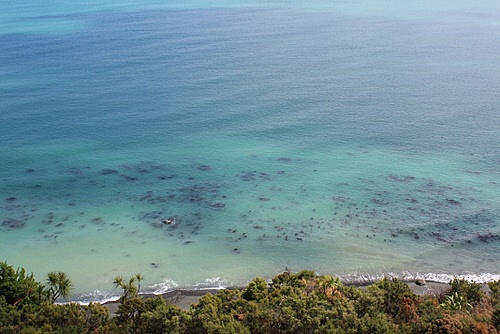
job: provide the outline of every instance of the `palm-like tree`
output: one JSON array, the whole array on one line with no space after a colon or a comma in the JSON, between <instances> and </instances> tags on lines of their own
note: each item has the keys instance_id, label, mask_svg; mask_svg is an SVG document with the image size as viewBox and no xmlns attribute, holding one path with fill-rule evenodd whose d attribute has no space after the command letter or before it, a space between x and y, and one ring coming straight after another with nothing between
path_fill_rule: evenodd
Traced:
<instances>
[{"instance_id":1,"label":"palm-like tree","mask_svg":"<svg viewBox=\"0 0 500 334\"><path fill-rule=\"evenodd\" d=\"M47 275L47 282L46 286L47 290L47 297L52 303L56 301L59 297L67 298L71 295L73 288L71 281L65 272L49 272Z\"/></svg>"},{"instance_id":2,"label":"palm-like tree","mask_svg":"<svg viewBox=\"0 0 500 334\"><path fill-rule=\"evenodd\" d=\"M139 273L135 275L135 279L137 280L137 293L141 292L140 291L141 283L142 280L144 280L144 276Z\"/></svg>"},{"instance_id":3,"label":"palm-like tree","mask_svg":"<svg viewBox=\"0 0 500 334\"><path fill-rule=\"evenodd\" d=\"M43 286L34 279L33 274L31 274L24 279L22 280L20 288L24 296L24 300L38 304L39 304L41 299L37 293L37 292L42 290Z\"/></svg>"},{"instance_id":4,"label":"palm-like tree","mask_svg":"<svg viewBox=\"0 0 500 334\"><path fill-rule=\"evenodd\" d=\"M145 278L141 274L137 274L137 275L130 277L127 282L122 276L116 276L113 282L115 288L119 288L123 290L121 298L122 301L126 300L130 298L137 297L140 289L140 282Z\"/></svg>"}]
</instances>

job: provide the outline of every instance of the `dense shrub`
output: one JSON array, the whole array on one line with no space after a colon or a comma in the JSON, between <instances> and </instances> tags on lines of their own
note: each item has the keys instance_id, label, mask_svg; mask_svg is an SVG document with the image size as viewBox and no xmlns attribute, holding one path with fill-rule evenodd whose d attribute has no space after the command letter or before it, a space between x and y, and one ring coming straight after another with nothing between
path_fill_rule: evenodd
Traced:
<instances>
[{"instance_id":1,"label":"dense shrub","mask_svg":"<svg viewBox=\"0 0 500 334\"><path fill-rule=\"evenodd\" d=\"M458 296L459 298L463 298L463 303L467 303L473 306L477 305L481 300L484 296L484 292L481 289L481 285L476 283L472 283L467 281L463 279L458 279L456 278L450 282L450 287L446 293L447 296Z\"/></svg>"},{"instance_id":2,"label":"dense shrub","mask_svg":"<svg viewBox=\"0 0 500 334\"><path fill-rule=\"evenodd\" d=\"M0 262L0 294L5 300L7 304L15 306L19 308L26 304L40 304L44 296L43 285L35 280L33 274L26 274L25 268L20 268L16 270L5 262Z\"/></svg>"},{"instance_id":3,"label":"dense shrub","mask_svg":"<svg viewBox=\"0 0 500 334\"><path fill-rule=\"evenodd\" d=\"M412 323L417 321L418 317L416 310L417 297L406 283L403 282L394 278L390 279L386 277L382 280L374 284L367 289L371 294L381 293L376 290L378 289L382 290L382 295L383 303L381 307L382 310L393 317L394 322L399 323Z\"/></svg>"},{"instance_id":4,"label":"dense shrub","mask_svg":"<svg viewBox=\"0 0 500 334\"><path fill-rule=\"evenodd\" d=\"M141 315L141 322L135 330L139 333L159 334L164 333L169 333L174 334L181 333L185 333L187 329L187 326L190 322L190 317L188 313L183 311L177 306L170 304L166 304L165 300L162 297L159 296L147 299L144 303L144 311Z\"/></svg>"},{"instance_id":5,"label":"dense shrub","mask_svg":"<svg viewBox=\"0 0 500 334\"><path fill-rule=\"evenodd\" d=\"M492 282L491 281L488 285L491 291L491 303L493 307L491 318L491 322L493 327L500 331L500 280Z\"/></svg>"}]
</instances>

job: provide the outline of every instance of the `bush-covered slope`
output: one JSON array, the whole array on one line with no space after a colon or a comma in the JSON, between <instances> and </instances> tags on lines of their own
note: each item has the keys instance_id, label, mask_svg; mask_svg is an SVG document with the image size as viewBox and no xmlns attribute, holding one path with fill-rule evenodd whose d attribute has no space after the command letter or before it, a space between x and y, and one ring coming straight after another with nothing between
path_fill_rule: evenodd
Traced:
<instances>
[{"instance_id":1,"label":"bush-covered slope","mask_svg":"<svg viewBox=\"0 0 500 334\"><path fill-rule=\"evenodd\" d=\"M4 262L0 262L0 333L228 333L443 333L498 333L500 329L500 281L490 283L491 295L484 294L479 285L456 279L450 282L450 288L442 295L416 296L406 283L393 279L386 278L364 289L342 284L338 278L329 275L319 276L309 270L296 273L285 272L277 276L269 283L261 278L255 278L244 290L228 289L204 296L188 310L183 310L176 306L168 303L160 296L152 298L142 298L139 294L141 274L127 279L118 276L113 284L123 290L117 314L111 316L104 306L94 303L87 306L74 303L64 304L53 304L57 297L70 294L71 283L64 273L49 273L46 283L36 281L22 269L16 270Z\"/></svg>"}]
</instances>

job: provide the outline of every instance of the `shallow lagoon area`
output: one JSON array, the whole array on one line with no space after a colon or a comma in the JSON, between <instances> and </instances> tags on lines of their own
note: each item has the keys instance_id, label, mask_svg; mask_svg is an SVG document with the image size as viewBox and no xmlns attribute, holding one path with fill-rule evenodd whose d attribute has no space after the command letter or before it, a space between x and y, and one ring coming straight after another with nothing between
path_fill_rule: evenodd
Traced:
<instances>
[{"instance_id":1,"label":"shallow lagoon area","mask_svg":"<svg viewBox=\"0 0 500 334\"><path fill-rule=\"evenodd\" d=\"M390 273L406 279L418 276L445 281L458 274L480 281L498 278L500 243L500 143L499 82L497 16L494 4L461 4L406 8L345 6L290 6L250 3L230 8L221 3L189 8L144 7L130 1L126 7L109 4L97 8L53 6L30 9L10 4L10 15L1 15L0 106L0 138L4 148L0 153L0 255L12 265L25 267L41 278L47 271L64 270L73 278L77 300L105 299L113 295L112 280L116 275L144 274L148 291L163 292L174 287L205 288L244 284L256 276L271 277L281 271L308 269L341 276L344 280L370 280ZM175 224L163 224L164 220L175 216Z\"/></svg>"}]
</instances>

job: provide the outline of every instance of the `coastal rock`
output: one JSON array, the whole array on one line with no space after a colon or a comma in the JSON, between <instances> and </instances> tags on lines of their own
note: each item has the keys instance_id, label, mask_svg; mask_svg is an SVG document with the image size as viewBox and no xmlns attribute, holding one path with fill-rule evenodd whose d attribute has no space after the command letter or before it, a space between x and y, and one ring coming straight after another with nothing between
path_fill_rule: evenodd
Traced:
<instances>
[{"instance_id":1,"label":"coastal rock","mask_svg":"<svg viewBox=\"0 0 500 334\"><path fill-rule=\"evenodd\" d=\"M426 285L426 281L424 279L420 278L418 279L416 279L415 284L419 286L424 286Z\"/></svg>"}]
</instances>

